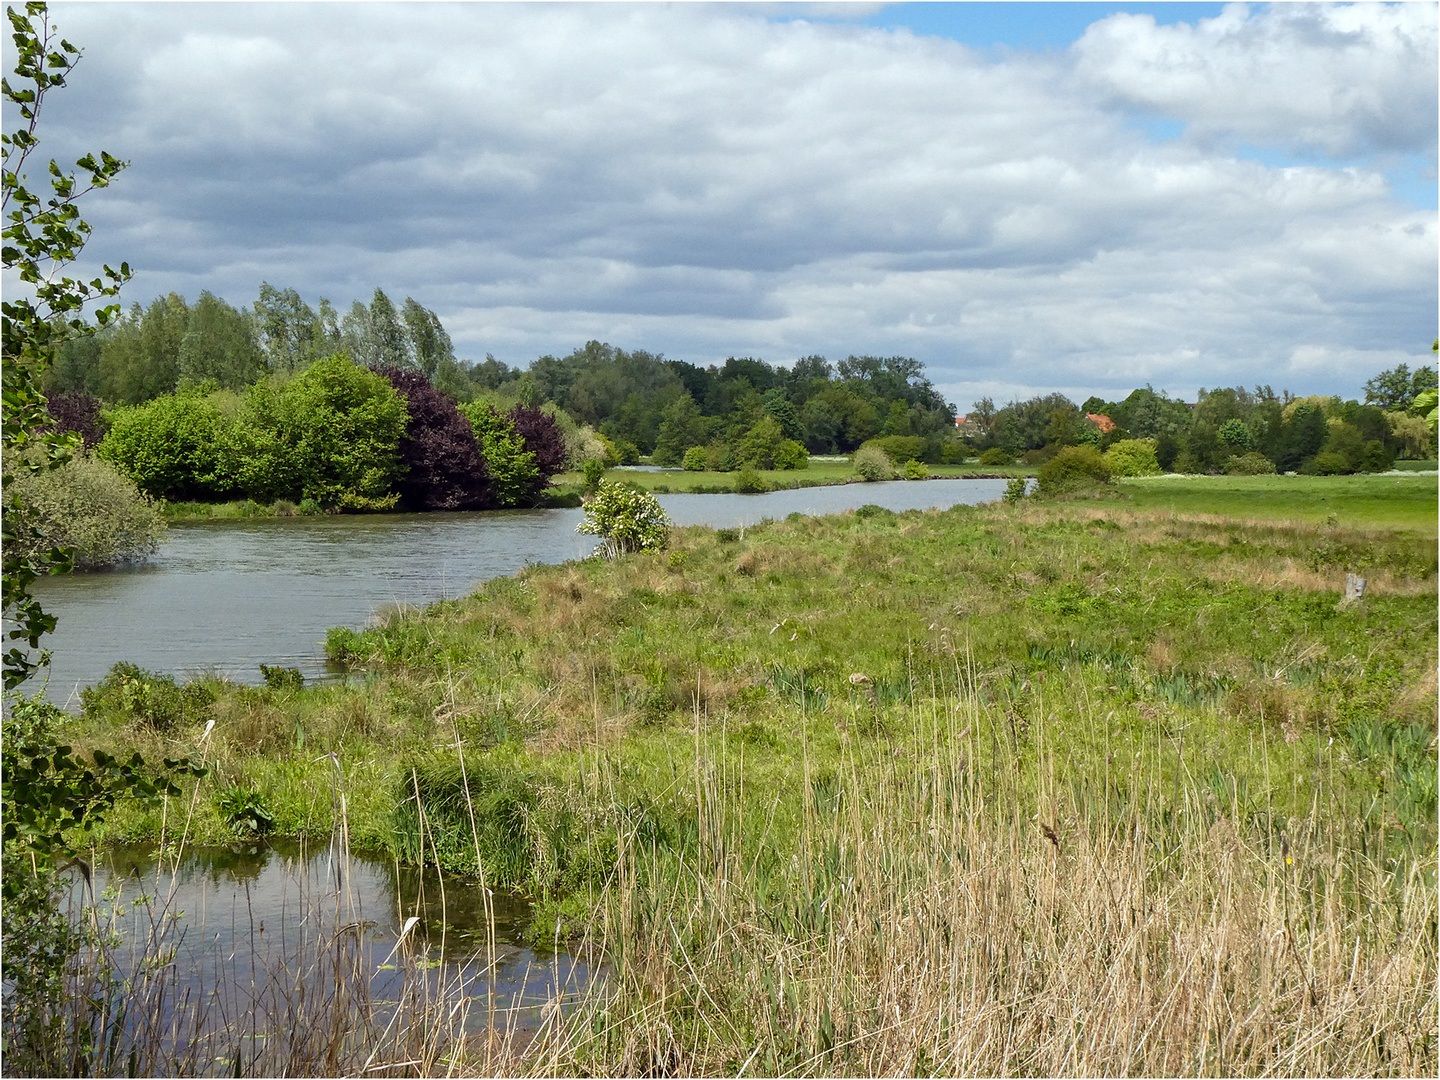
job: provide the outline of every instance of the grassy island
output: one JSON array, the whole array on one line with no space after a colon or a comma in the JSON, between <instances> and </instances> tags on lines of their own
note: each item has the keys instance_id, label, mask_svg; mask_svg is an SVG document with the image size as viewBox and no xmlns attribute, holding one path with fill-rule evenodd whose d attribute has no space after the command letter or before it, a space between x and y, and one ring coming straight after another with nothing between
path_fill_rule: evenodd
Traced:
<instances>
[{"instance_id":1,"label":"grassy island","mask_svg":"<svg viewBox=\"0 0 1440 1080\"><path fill-rule=\"evenodd\" d=\"M166 718L146 718L103 687L66 736L88 746L202 760L211 772L162 816L115 813L109 837L186 833L191 841L231 838L237 791L281 834L326 836L343 824L354 844L430 860L532 896L537 938L587 939L612 958L613 975L511 1067L598 1073L1138 1073L1433 1074L1436 1060L1436 565L1434 480L1371 477L1368 496L1335 479L1300 512L1271 492L1247 519L1234 517L1234 480L1201 515L1197 481L1132 481L1131 497L895 514L875 508L735 530L675 529L668 551L535 569L365 631L333 631L328 648L355 673L345 686L196 684ZM1392 511L1381 522L1422 528L1360 527L1376 490ZM1368 579L1361 602L1341 601L1347 571Z\"/></svg>"}]
</instances>

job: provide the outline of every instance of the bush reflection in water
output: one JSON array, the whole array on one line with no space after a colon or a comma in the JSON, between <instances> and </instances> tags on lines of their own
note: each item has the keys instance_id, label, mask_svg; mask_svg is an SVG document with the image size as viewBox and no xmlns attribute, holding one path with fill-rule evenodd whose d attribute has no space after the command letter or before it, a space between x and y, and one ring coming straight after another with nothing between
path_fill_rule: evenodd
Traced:
<instances>
[{"instance_id":1,"label":"bush reflection in water","mask_svg":"<svg viewBox=\"0 0 1440 1080\"><path fill-rule=\"evenodd\" d=\"M435 1063L457 1051L463 1035L484 1032L517 1049L588 985L594 973L590 963L570 953L539 951L518 945L531 914L525 902L453 876L356 857L335 843L312 847L276 841L190 849L170 861L152 845L121 846L107 851L94 872L100 919L108 920L110 957L127 992L115 999L113 1025L124 1031L117 1043L139 1048L140 1071L186 1073L239 1070L250 1075L336 1074L388 1062ZM77 871L70 901L77 906L89 901L90 891Z\"/></svg>"}]
</instances>

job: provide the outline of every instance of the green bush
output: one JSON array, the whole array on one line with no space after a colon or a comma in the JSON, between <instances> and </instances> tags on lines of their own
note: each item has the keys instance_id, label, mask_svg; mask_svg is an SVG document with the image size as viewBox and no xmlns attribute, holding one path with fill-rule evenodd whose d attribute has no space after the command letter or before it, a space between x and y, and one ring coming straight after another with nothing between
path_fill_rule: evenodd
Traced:
<instances>
[{"instance_id":1,"label":"green bush","mask_svg":"<svg viewBox=\"0 0 1440 1080\"><path fill-rule=\"evenodd\" d=\"M802 443L792 439L785 439L776 450L774 457L774 465L776 469L787 470L802 470L808 468L808 453Z\"/></svg>"},{"instance_id":2,"label":"green bush","mask_svg":"<svg viewBox=\"0 0 1440 1080\"><path fill-rule=\"evenodd\" d=\"M986 466L1007 466L1013 463L1014 458L1008 451L1000 447L993 447L981 453L978 460L979 464Z\"/></svg>"},{"instance_id":3,"label":"green bush","mask_svg":"<svg viewBox=\"0 0 1440 1080\"><path fill-rule=\"evenodd\" d=\"M1126 439L1115 442L1103 454L1104 461L1109 466L1112 476L1145 476L1158 475L1161 471L1156 455L1154 439Z\"/></svg>"},{"instance_id":4,"label":"green bush","mask_svg":"<svg viewBox=\"0 0 1440 1080\"><path fill-rule=\"evenodd\" d=\"M1299 471L1307 475L1346 475L1356 472L1355 467L1347 455L1337 451L1322 451L1303 464Z\"/></svg>"},{"instance_id":5,"label":"green bush","mask_svg":"<svg viewBox=\"0 0 1440 1080\"><path fill-rule=\"evenodd\" d=\"M1029 480L1024 477L1013 477L1008 481L1002 500L1008 504L1013 504L1019 502L1027 496Z\"/></svg>"},{"instance_id":6,"label":"green bush","mask_svg":"<svg viewBox=\"0 0 1440 1080\"><path fill-rule=\"evenodd\" d=\"M594 492L598 487L606 469L605 462L598 458L589 458L584 461L581 469L584 480L584 488L586 492Z\"/></svg>"},{"instance_id":7,"label":"green bush","mask_svg":"<svg viewBox=\"0 0 1440 1080\"><path fill-rule=\"evenodd\" d=\"M700 446L695 446L688 449L685 453L682 460L682 467L687 471L705 471L707 464L707 452L705 448Z\"/></svg>"},{"instance_id":8,"label":"green bush","mask_svg":"<svg viewBox=\"0 0 1440 1080\"><path fill-rule=\"evenodd\" d=\"M338 354L319 360L289 382L273 379L253 385L246 394L234 427L236 446L241 455L240 488L251 498L267 503L283 497L298 502L309 497L325 509L378 510L393 508L399 496L391 489L401 473L399 445L410 416L405 402L384 377L355 365L345 354Z\"/></svg>"},{"instance_id":9,"label":"green bush","mask_svg":"<svg viewBox=\"0 0 1440 1080\"><path fill-rule=\"evenodd\" d=\"M95 452L98 457L114 464L152 498L210 501L222 499L233 492L240 481L240 463L232 442L232 425L212 397L190 393L162 396L144 404L120 408L108 414L110 430Z\"/></svg>"},{"instance_id":10,"label":"green bush","mask_svg":"<svg viewBox=\"0 0 1440 1080\"><path fill-rule=\"evenodd\" d=\"M609 481L602 481L595 493L585 504L585 518L576 528L579 533L600 536L604 542L594 551L596 555L611 558L631 552L663 550L668 544L672 523L653 495L628 486Z\"/></svg>"},{"instance_id":11,"label":"green bush","mask_svg":"<svg viewBox=\"0 0 1440 1080\"><path fill-rule=\"evenodd\" d=\"M24 468L6 469L11 477L11 490L23 508L24 518L35 530L19 529L14 542L18 553L27 558L53 547L72 548L75 570L94 569L145 558L156 550L167 527L160 510L108 461L78 454L58 468L36 472Z\"/></svg>"},{"instance_id":12,"label":"green bush","mask_svg":"<svg viewBox=\"0 0 1440 1080\"><path fill-rule=\"evenodd\" d=\"M938 442L933 448L929 440L919 436L889 435L866 441L865 446L874 446L884 451L894 463L910 460L930 461L932 456L938 458Z\"/></svg>"},{"instance_id":13,"label":"green bush","mask_svg":"<svg viewBox=\"0 0 1440 1080\"><path fill-rule=\"evenodd\" d=\"M929 471L927 467L920 462L914 459L905 462L903 469L906 479L911 480L924 480L929 478Z\"/></svg>"},{"instance_id":14,"label":"green bush","mask_svg":"<svg viewBox=\"0 0 1440 1080\"><path fill-rule=\"evenodd\" d=\"M895 477L895 469L893 461L885 451L878 446L867 445L861 447L854 455L852 462L858 475L868 482L890 480Z\"/></svg>"},{"instance_id":15,"label":"green bush","mask_svg":"<svg viewBox=\"0 0 1440 1080\"><path fill-rule=\"evenodd\" d=\"M1276 473L1276 466L1261 453L1254 451L1245 454L1231 457L1226 461L1225 468L1226 473L1230 475L1264 475Z\"/></svg>"},{"instance_id":16,"label":"green bush","mask_svg":"<svg viewBox=\"0 0 1440 1080\"><path fill-rule=\"evenodd\" d=\"M460 411L468 419L480 445L481 453L491 480L495 504L501 507L514 507L522 504L534 489L539 473L534 453L527 450L523 439L509 418L497 412L488 402L478 401L460 407Z\"/></svg>"},{"instance_id":17,"label":"green bush","mask_svg":"<svg viewBox=\"0 0 1440 1080\"><path fill-rule=\"evenodd\" d=\"M194 723L215 699L215 693L202 683L190 683L180 688L171 676L148 672L131 663L121 662L116 664L100 683L81 690L82 710L87 718L139 722L158 732L170 732L185 723Z\"/></svg>"},{"instance_id":18,"label":"green bush","mask_svg":"<svg viewBox=\"0 0 1440 1080\"><path fill-rule=\"evenodd\" d=\"M1101 453L1092 446L1072 446L1063 448L1041 467L1038 474L1039 492L1045 495L1069 494L1098 488L1110 482L1111 470Z\"/></svg>"},{"instance_id":19,"label":"green bush","mask_svg":"<svg viewBox=\"0 0 1440 1080\"><path fill-rule=\"evenodd\" d=\"M757 470L746 464L736 473L735 490L740 493L762 493L772 490L771 485L767 483Z\"/></svg>"}]
</instances>

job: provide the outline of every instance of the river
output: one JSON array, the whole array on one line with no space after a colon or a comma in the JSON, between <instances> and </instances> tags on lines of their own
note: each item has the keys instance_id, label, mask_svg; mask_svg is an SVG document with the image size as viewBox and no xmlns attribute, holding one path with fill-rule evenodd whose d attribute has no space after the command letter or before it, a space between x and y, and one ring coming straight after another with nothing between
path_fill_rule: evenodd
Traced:
<instances>
[{"instance_id":1,"label":"river","mask_svg":"<svg viewBox=\"0 0 1440 1080\"><path fill-rule=\"evenodd\" d=\"M575 533L584 513L578 509L272 518L173 525L161 550L145 565L41 580L34 589L46 610L59 616L57 630L45 643L54 652L45 695L69 710L79 709L79 689L98 681L119 660L181 678L210 671L243 684L259 682L258 664L297 668L310 680L339 677L326 666L323 644L328 627L362 627L383 609L468 595L480 583L536 563L559 563L589 555L596 539ZM740 526L800 514L832 514L872 503L897 511L991 502L1001 497L1007 481L939 479L805 488L753 495L671 494L657 496L676 525Z\"/></svg>"}]
</instances>

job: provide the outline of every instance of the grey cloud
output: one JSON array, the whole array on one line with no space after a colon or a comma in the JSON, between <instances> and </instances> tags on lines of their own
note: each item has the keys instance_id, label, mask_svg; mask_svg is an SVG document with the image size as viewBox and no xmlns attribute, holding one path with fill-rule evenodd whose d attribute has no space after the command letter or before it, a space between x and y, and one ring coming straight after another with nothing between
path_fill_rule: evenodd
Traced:
<instances>
[{"instance_id":1,"label":"grey cloud","mask_svg":"<svg viewBox=\"0 0 1440 1080\"><path fill-rule=\"evenodd\" d=\"M47 115L46 139L77 151L103 145L135 162L113 190L94 199L95 258L128 260L142 272L126 299L205 288L244 304L263 279L344 305L379 286L437 309L464 356L494 352L514 364L598 338L702 362L744 352L781 362L807 353L904 352L926 360L938 385L1084 386L1222 372L1290 371L1296 347L1332 349L1333 372L1306 353L1306 378L1353 394L1370 350L1420 350L1435 325L1434 213L1417 215L1390 202L1381 176L1365 169L1267 168L1188 139L1153 145L1129 125L1123 108L1160 46L1137 23L1107 20L1068 55L985 57L954 43L852 27L765 22L752 7L405 4L187 5L117 3L53 7L65 35L87 47L85 67ZM1229 36L1197 30L1170 43L1224 68L1230 54L1314 57L1313 22L1231 15ZM1295 106L1285 88L1260 84L1242 120L1261 131ZM1347 68L1390 123L1406 127L1388 72ZM1334 105L1335 131L1379 131ZM1420 74L1434 68L1392 52L1389 63Z\"/></svg>"}]
</instances>

